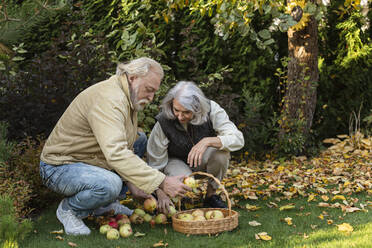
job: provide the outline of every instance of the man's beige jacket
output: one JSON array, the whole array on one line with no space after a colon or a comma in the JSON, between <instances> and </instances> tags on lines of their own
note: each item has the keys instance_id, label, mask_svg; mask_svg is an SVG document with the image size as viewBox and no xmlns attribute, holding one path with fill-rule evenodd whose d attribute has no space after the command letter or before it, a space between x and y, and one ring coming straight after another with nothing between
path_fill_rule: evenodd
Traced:
<instances>
[{"instance_id":1,"label":"man's beige jacket","mask_svg":"<svg viewBox=\"0 0 372 248\"><path fill-rule=\"evenodd\" d=\"M106 169L115 171L122 177L124 181L129 181L147 193L151 193L156 190L166 176L157 170L150 167L141 159L132 152L133 145L137 137L137 114L134 110L130 99L130 95L126 76L112 76L111 78L91 86L79 94L65 111L48 138L41 154L41 160L46 163L52 165L59 165L80 162L101 167Z\"/></svg>"}]
</instances>

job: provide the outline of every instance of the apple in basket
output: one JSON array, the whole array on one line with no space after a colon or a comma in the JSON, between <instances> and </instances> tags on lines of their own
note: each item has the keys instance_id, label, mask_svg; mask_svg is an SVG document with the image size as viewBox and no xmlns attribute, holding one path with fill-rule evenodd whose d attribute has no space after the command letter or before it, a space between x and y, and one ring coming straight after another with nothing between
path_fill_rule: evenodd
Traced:
<instances>
[{"instance_id":1,"label":"apple in basket","mask_svg":"<svg viewBox=\"0 0 372 248\"><path fill-rule=\"evenodd\" d=\"M191 214L187 213L182 213L177 216L178 218L178 219L186 221L190 221L193 220L193 216Z\"/></svg>"},{"instance_id":2,"label":"apple in basket","mask_svg":"<svg viewBox=\"0 0 372 248\"><path fill-rule=\"evenodd\" d=\"M186 177L184 180L184 184L185 184L191 188L196 188L197 186L197 184L194 178L192 177Z\"/></svg>"},{"instance_id":3,"label":"apple in basket","mask_svg":"<svg viewBox=\"0 0 372 248\"><path fill-rule=\"evenodd\" d=\"M207 220L212 219L223 219L224 217L224 213L223 215L222 211L218 210L210 210L205 213L205 217Z\"/></svg>"},{"instance_id":4,"label":"apple in basket","mask_svg":"<svg viewBox=\"0 0 372 248\"><path fill-rule=\"evenodd\" d=\"M203 210L199 209L197 209L192 212L192 216L195 218L197 216L203 216L204 218L204 214Z\"/></svg>"},{"instance_id":5,"label":"apple in basket","mask_svg":"<svg viewBox=\"0 0 372 248\"><path fill-rule=\"evenodd\" d=\"M198 216L194 216L193 219L195 221L206 221L206 218L204 216L196 215Z\"/></svg>"}]
</instances>

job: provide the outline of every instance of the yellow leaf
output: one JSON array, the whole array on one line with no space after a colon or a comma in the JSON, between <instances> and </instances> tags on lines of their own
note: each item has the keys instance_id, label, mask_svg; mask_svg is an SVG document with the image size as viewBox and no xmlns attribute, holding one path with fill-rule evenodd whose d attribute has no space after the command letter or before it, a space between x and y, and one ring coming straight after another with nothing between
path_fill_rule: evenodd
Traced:
<instances>
[{"instance_id":1,"label":"yellow leaf","mask_svg":"<svg viewBox=\"0 0 372 248\"><path fill-rule=\"evenodd\" d=\"M317 217L320 218L322 221L324 218L323 214L321 214Z\"/></svg>"},{"instance_id":2,"label":"yellow leaf","mask_svg":"<svg viewBox=\"0 0 372 248\"><path fill-rule=\"evenodd\" d=\"M245 208L250 211L255 211L261 208L254 205L246 204Z\"/></svg>"},{"instance_id":3,"label":"yellow leaf","mask_svg":"<svg viewBox=\"0 0 372 248\"><path fill-rule=\"evenodd\" d=\"M284 219L285 221L288 225L292 225L293 223L292 222L292 218L291 217L287 217Z\"/></svg>"},{"instance_id":4,"label":"yellow leaf","mask_svg":"<svg viewBox=\"0 0 372 248\"><path fill-rule=\"evenodd\" d=\"M268 232L260 232L262 233L258 233L256 237L256 240L258 235L259 239L266 241L269 241L273 238L266 233Z\"/></svg>"},{"instance_id":5,"label":"yellow leaf","mask_svg":"<svg viewBox=\"0 0 372 248\"><path fill-rule=\"evenodd\" d=\"M339 200L346 200L346 198L342 195L335 195L332 199L332 201Z\"/></svg>"},{"instance_id":6,"label":"yellow leaf","mask_svg":"<svg viewBox=\"0 0 372 248\"><path fill-rule=\"evenodd\" d=\"M62 228L61 230L55 231L51 231L50 234L63 234L64 232Z\"/></svg>"},{"instance_id":7,"label":"yellow leaf","mask_svg":"<svg viewBox=\"0 0 372 248\"><path fill-rule=\"evenodd\" d=\"M147 234L143 233L137 231L134 235L134 237L141 237L146 235Z\"/></svg>"},{"instance_id":8,"label":"yellow leaf","mask_svg":"<svg viewBox=\"0 0 372 248\"><path fill-rule=\"evenodd\" d=\"M280 211L294 209L295 207L295 205L283 205L285 206L281 206L279 209Z\"/></svg>"},{"instance_id":9,"label":"yellow leaf","mask_svg":"<svg viewBox=\"0 0 372 248\"><path fill-rule=\"evenodd\" d=\"M72 242L68 242L68 245L72 247L77 247L77 244Z\"/></svg>"},{"instance_id":10,"label":"yellow leaf","mask_svg":"<svg viewBox=\"0 0 372 248\"><path fill-rule=\"evenodd\" d=\"M327 224L330 224L328 225L333 224L333 220L327 220Z\"/></svg>"},{"instance_id":11,"label":"yellow leaf","mask_svg":"<svg viewBox=\"0 0 372 248\"><path fill-rule=\"evenodd\" d=\"M322 200L327 201L329 200L329 197L325 195L323 195L321 196Z\"/></svg>"},{"instance_id":12,"label":"yellow leaf","mask_svg":"<svg viewBox=\"0 0 372 248\"><path fill-rule=\"evenodd\" d=\"M338 229L338 231L350 233L353 232L353 227L348 223L342 223L344 224L337 225Z\"/></svg>"},{"instance_id":13,"label":"yellow leaf","mask_svg":"<svg viewBox=\"0 0 372 248\"><path fill-rule=\"evenodd\" d=\"M314 200L315 199L315 195L314 194L310 194L307 201L309 202Z\"/></svg>"}]
</instances>

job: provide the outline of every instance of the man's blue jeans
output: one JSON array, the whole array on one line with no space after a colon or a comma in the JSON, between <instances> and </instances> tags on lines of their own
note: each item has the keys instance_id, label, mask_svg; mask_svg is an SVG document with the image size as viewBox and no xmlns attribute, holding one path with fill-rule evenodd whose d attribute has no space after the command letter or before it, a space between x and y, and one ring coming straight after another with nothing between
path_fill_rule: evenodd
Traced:
<instances>
[{"instance_id":1,"label":"man's blue jeans","mask_svg":"<svg viewBox=\"0 0 372 248\"><path fill-rule=\"evenodd\" d=\"M67 208L71 209L76 215L78 217L83 218L87 216L99 207L107 205L119 198L124 198L128 188L122 181L119 175L111 171L99 167L81 163L77 163L55 166L49 165L41 161L40 164L40 175L43 182L49 189L66 196ZM143 133L139 133L140 135L134 145L135 154L143 156L146 149L147 141L147 136Z\"/></svg>"}]
</instances>

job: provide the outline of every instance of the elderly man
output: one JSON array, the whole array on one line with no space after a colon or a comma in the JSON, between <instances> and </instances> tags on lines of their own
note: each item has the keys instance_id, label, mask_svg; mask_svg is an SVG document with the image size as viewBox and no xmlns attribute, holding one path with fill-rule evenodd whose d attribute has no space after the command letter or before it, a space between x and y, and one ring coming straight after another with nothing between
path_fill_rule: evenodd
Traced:
<instances>
[{"instance_id":1,"label":"elderly man","mask_svg":"<svg viewBox=\"0 0 372 248\"><path fill-rule=\"evenodd\" d=\"M160 64L150 58L138 58L127 64L119 64L115 75L104 81L89 87L79 94L73 101L59 120L46 142L41 155L40 174L44 184L50 189L67 196L60 203L56 212L58 220L62 223L67 234L78 235L87 235L91 232L81 219L91 214L99 215L108 210L114 210L116 214L121 213L130 215L132 211L119 203L118 197L125 192L128 187L135 197L149 198L156 189L161 189L171 196L182 195L191 189L182 183L182 177L170 177L150 167L139 157L133 153L132 149L137 137L137 112L143 109L147 103L153 100L155 92L159 89L163 74L163 70Z\"/></svg>"},{"instance_id":2,"label":"elderly man","mask_svg":"<svg viewBox=\"0 0 372 248\"><path fill-rule=\"evenodd\" d=\"M165 97L161 105L161 112L157 117L157 121L151 133L147 146L148 161L150 166L164 172L167 175L173 176L182 175L188 175L195 171L204 171L222 180L228 167L231 151L236 151L242 148L244 144L244 139L242 134L230 120L226 112L215 102L206 98L201 90L192 82L181 81L172 88ZM204 202L204 207L222 208L226 208L226 205L216 193L218 186L213 180L209 180L206 196ZM159 203L159 207L162 211L166 211L172 203L167 195L159 188L157 194Z\"/></svg>"}]
</instances>

